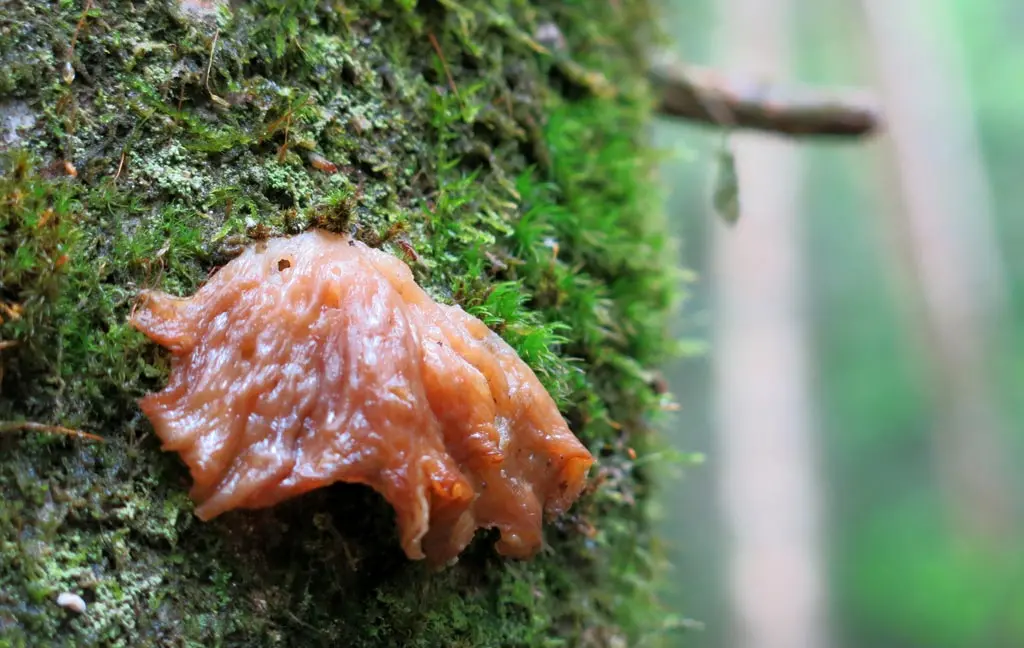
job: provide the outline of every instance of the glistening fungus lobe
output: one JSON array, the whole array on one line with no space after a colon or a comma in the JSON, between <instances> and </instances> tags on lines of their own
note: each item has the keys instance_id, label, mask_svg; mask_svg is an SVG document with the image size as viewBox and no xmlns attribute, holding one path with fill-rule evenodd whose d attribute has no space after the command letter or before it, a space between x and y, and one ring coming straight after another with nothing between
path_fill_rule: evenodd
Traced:
<instances>
[{"instance_id":1,"label":"glistening fungus lobe","mask_svg":"<svg viewBox=\"0 0 1024 648\"><path fill-rule=\"evenodd\" d=\"M436 303L417 285L404 262L346 237L316 231L260 243L223 267L191 298L147 291L132 318L133 325L174 354L168 387L143 399L141 405L167 450L178 451L191 470L198 517L208 520L230 509L265 507L336 481L367 484L382 494L396 510L402 547L408 556L444 564L457 556L480 527L500 529L499 553L526 558L540 548L542 514L561 514L578 498L593 458L568 428L553 401L531 370L500 337L460 308Z\"/></svg>"}]
</instances>

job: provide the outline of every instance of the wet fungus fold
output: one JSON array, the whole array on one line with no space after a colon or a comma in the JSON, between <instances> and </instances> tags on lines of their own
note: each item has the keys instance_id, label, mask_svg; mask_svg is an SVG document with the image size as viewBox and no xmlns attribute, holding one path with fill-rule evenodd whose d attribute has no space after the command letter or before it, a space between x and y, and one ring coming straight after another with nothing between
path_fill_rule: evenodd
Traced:
<instances>
[{"instance_id":1,"label":"wet fungus fold","mask_svg":"<svg viewBox=\"0 0 1024 648\"><path fill-rule=\"evenodd\" d=\"M250 248L219 270L191 297L181 298L146 290L130 322L171 353L173 365L167 388L142 399L141 406L167 450L178 452L191 471L198 517L207 520L231 509L266 507L333 482L363 483L380 492L395 509L402 548L409 557L442 564L455 559L480 527L499 529L498 553L524 559L539 550L543 516L564 513L580 494L593 457L569 429L549 394L516 352L482 322L458 307L436 303L416 284L408 267L399 259L344 236L314 230L294 237L270 239Z\"/></svg>"}]
</instances>

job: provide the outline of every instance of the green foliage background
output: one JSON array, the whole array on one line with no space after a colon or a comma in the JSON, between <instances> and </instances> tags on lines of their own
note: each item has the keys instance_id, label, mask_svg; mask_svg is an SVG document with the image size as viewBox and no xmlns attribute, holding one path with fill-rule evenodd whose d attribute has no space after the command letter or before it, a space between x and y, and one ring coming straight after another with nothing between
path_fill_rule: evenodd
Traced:
<instances>
[{"instance_id":1,"label":"green foliage background","mask_svg":"<svg viewBox=\"0 0 1024 648\"><path fill-rule=\"evenodd\" d=\"M817 427L815 431L822 453L832 627L836 646L884 648L1010 648L1024 644L1024 562L1021 558L1019 517L1015 534L1002 549L962 542L943 508L931 441L937 408L929 400L926 364L903 314L905 296L892 280L877 223L887 205L872 165L877 159L869 146L806 143L804 147L805 184L803 207L809 275ZM1020 175L1024 165L1024 133L1019 126L1024 90L1017 79L1024 60L1024 45L1017 35L1024 20L1021 4L1012 0L945 0L917 4L922 14L916 26L923 30L945 29L957 38L966 56L969 99L993 196L997 232L1012 297L1008 328L988 342L997 360L996 399L1008 424L1005 444L1018 516L1024 500L1020 475L1024 460L1024 230ZM674 371L670 381L683 400L683 419L670 431L679 447L709 451L708 470L692 471L677 490L662 497L663 533L685 582L667 595L674 605L706 623L706 631L691 636L691 646L727 646L722 545L713 488L714 462L706 361L690 362ZM809 0L797 4L793 41L796 81L812 84L869 84L870 47L857 20L857 3ZM709 261L705 244L713 216L697 219L685 217L707 207L707 181L721 137L705 130L661 122L653 139L661 148L686 151L664 165L663 175L673 179L667 212L686 242L687 263L703 274ZM711 0L673 1L668 29L679 38L675 47L692 60L706 62L722 55L709 28L719 17ZM695 286L689 321L698 334L708 327L709 287L702 283Z\"/></svg>"}]
</instances>

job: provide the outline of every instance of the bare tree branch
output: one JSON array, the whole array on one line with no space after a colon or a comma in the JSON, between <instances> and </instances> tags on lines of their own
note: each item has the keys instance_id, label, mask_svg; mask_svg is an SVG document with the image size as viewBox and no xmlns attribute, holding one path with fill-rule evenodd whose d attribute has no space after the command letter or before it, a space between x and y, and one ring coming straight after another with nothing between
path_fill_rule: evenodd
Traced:
<instances>
[{"instance_id":1,"label":"bare tree branch","mask_svg":"<svg viewBox=\"0 0 1024 648\"><path fill-rule=\"evenodd\" d=\"M746 79L729 77L719 72L689 65L668 57L654 62L649 72L650 79L660 100L658 108L663 115L729 128L759 130L794 136L814 136L825 135L855 137L870 135L879 129L882 121L880 112L872 98L862 91L825 91L794 87L781 87Z\"/></svg>"}]
</instances>

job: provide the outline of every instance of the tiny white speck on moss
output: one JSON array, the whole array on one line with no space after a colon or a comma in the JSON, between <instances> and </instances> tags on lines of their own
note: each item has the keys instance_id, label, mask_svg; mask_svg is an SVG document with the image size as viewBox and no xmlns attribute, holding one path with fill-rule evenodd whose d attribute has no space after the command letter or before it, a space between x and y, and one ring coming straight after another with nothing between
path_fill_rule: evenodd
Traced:
<instances>
[{"instance_id":1,"label":"tiny white speck on moss","mask_svg":"<svg viewBox=\"0 0 1024 648\"><path fill-rule=\"evenodd\" d=\"M84 613L87 607L83 598L76 594L68 592L63 592L57 596L57 604L62 607L77 613Z\"/></svg>"}]
</instances>

